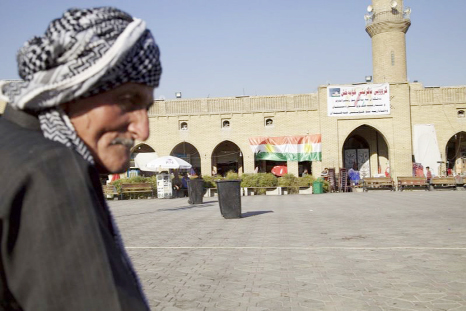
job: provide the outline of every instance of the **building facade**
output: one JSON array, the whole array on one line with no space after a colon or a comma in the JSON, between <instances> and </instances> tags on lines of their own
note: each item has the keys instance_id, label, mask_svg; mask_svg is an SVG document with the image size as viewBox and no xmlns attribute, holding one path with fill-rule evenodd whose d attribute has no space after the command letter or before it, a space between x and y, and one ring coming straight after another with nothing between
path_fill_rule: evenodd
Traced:
<instances>
[{"instance_id":1,"label":"building facade","mask_svg":"<svg viewBox=\"0 0 466 311\"><path fill-rule=\"evenodd\" d=\"M355 168L360 169L363 176L380 176L389 172L391 176L411 176L413 171L413 160L431 168L435 175L445 175L449 169L456 173L464 172L461 160L466 158L466 86L425 88L420 82L408 83L407 78L406 51L406 34L410 25L410 9L404 7L403 1L373 0L366 16L366 30L372 40L373 62L373 81L364 84L324 85L319 87L317 93L268 96L249 96L213 98L157 100L149 112L150 117L151 135L145 148L156 152L160 155L174 155L185 158L204 175L214 173L224 174L229 170L245 173L268 171L276 164L287 165L289 172L299 176L305 168L312 169L313 174L319 174L323 168ZM248 142L251 137L274 137L321 134L322 161L303 163L292 161L281 163L258 161ZM356 90L358 94L346 97L352 106L355 101L357 107L343 107L347 113L332 114L330 89L342 89ZM384 98L385 112L367 111L366 103L375 103L375 95L367 96L364 103L358 95L361 91L376 90L378 86L387 88L388 97Z\"/></svg>"},{"instance_id":2,"label":"building facade","mask_svg":"<svg viewBox=\"0 0 466 311\"><path fill-rule=\"evenodd\" d=\"M156 152L159 156L172 155L186 159L201 175L224 174L229 171L235 171L239 173L268 172L276 165L286 165L290 174L299 175L306 169L317 176L325 168L354 168L360 170L362 176L382 176L389 172L392 177L412 175L414 162L430 167L435 175L466 173L466 85L447 87L425 87L419 82L407 82L406 47L406 33L411 25L409 8L405 8L402 0L373 0L365 15L367 32L372 41L373 63L373 79L364 84L328 85L319 86L317 93L303 94L162 100L156 100L149 113L151 135L147 141L138 143L133 150L133 156L143 152ZM277 137L317 135L321 137L321 161L270 161L260 160L248 141L253 137Z\"/></svg>"}]
</instances>

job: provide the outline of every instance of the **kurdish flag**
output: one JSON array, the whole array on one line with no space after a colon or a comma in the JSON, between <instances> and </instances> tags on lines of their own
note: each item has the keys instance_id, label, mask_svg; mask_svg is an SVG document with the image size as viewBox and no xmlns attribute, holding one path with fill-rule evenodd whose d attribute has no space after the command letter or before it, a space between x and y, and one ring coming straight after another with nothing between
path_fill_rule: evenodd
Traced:
<instances>
[{"instance_id":1,"label":"kurdish flag","mask_svg":"<svg viewBox=\"0 0 466 311\"><path fill-rule=\"evenodd\" d=\"M260 160L287 161L322 161L321 134L315 134L313 135L288 136L274 137L255 137L249 138L249 143L252 150L255 154L255 159Z\"/></svg>"}]
</instances>

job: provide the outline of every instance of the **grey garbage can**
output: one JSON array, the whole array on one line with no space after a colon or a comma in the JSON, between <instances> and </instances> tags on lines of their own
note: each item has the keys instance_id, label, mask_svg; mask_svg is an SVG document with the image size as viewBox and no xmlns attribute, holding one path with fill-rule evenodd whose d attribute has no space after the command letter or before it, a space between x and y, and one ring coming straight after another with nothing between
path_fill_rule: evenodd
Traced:
<instances>
[{"instance_id":1,"label":"grey garbage can","mask_svg":"<svg viewBox=\"0 0 466 311\"><path fill-rule=\"evenodd\" d=\"M222 180L216 182L217 186L218 196L220 209L222 216L226 219L241 218L241 193L240 180Z\"/></svg>"},{"instance_id":2,"label":"grey garbage can","mask_svg":"<svg viewBox=\"0 0 466 311\"><path fill-rule=\"evenodd\" d=\"M204 188L204 180L201 178L196 178L188 181L188 198L189 196L188 203L191 204L202 204L203 202Z\"/></svg>"}]
</instances>

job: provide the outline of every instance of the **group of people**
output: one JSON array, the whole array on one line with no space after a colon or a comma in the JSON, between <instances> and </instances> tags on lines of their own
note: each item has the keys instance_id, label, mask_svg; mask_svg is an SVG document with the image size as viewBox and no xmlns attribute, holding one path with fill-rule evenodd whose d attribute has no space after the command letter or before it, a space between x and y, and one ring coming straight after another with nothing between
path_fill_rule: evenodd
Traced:
<instances>
[{"instance_id":1,"label":"group of people","mask_svg":"<svg viewBox=\"0 0 466 311\"><path fill-rule=\"evenodd\" d=\"M172 180L172 183L173 197L187 197L188 195L188 182L190 179L187 174L188 173L184 173L183 172L181 180L178 175L179 174L175 174Z\"/></svg>"},{"instance_id":2,"label":"group of people","mask_svg":"<svg viewBox=\"0 0 466 311\"><path fill-rule=\"evenodd\" d=\"M70 9L59 18L52 21L44 34L27 41L17 54L18 71L22 81L1 81L0 94L7 105L0 121L0 176L4 177L0 182L0 310L129 310L133 311L150 309L140 282L125 248L117 226L106 203L98 174L118 174L126 171L129 167L131 149L136 141L145 141L149 136L149 124L147 112L154 100L154 90L159 84L161 69L158 45L143 21L113 7L100 7L89 9Z\"/></svg>"}]
</instances>

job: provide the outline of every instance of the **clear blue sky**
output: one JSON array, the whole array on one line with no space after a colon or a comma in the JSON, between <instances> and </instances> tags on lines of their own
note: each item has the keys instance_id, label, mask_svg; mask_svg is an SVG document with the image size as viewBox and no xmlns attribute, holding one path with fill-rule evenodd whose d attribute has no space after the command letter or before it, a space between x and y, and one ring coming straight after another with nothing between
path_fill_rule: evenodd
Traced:
<instances>
[{"instance_id":1,"label":"clear blue sky","mask_svg":"<svg viewBox=\"0 0 466 311\"><path fill-rule=\"evenodd\" d=\"M28 38L43 34L50 20L60 17L65 10L71 7L88 7L112 5L146 21L161 49L164 73L156 97L174 98L175 91L181 91L184 98L232 96L313 93L319 85L330 83L335 84L362 82L365 76L372 74L371 40L365 31L364 13L371 0L335 0L331 1L301 0L188 0L116 0L112 1L94 0L0 0L0 36L1 40L0 59L0 79L18 79L15 57L16 51ZM412 24L407 34L408 77L409 81L418 80L426 86L441 86L466 85L466 0L405 0L404 5L412 8L411 20Z\"/></svg>"}]
</instances>

